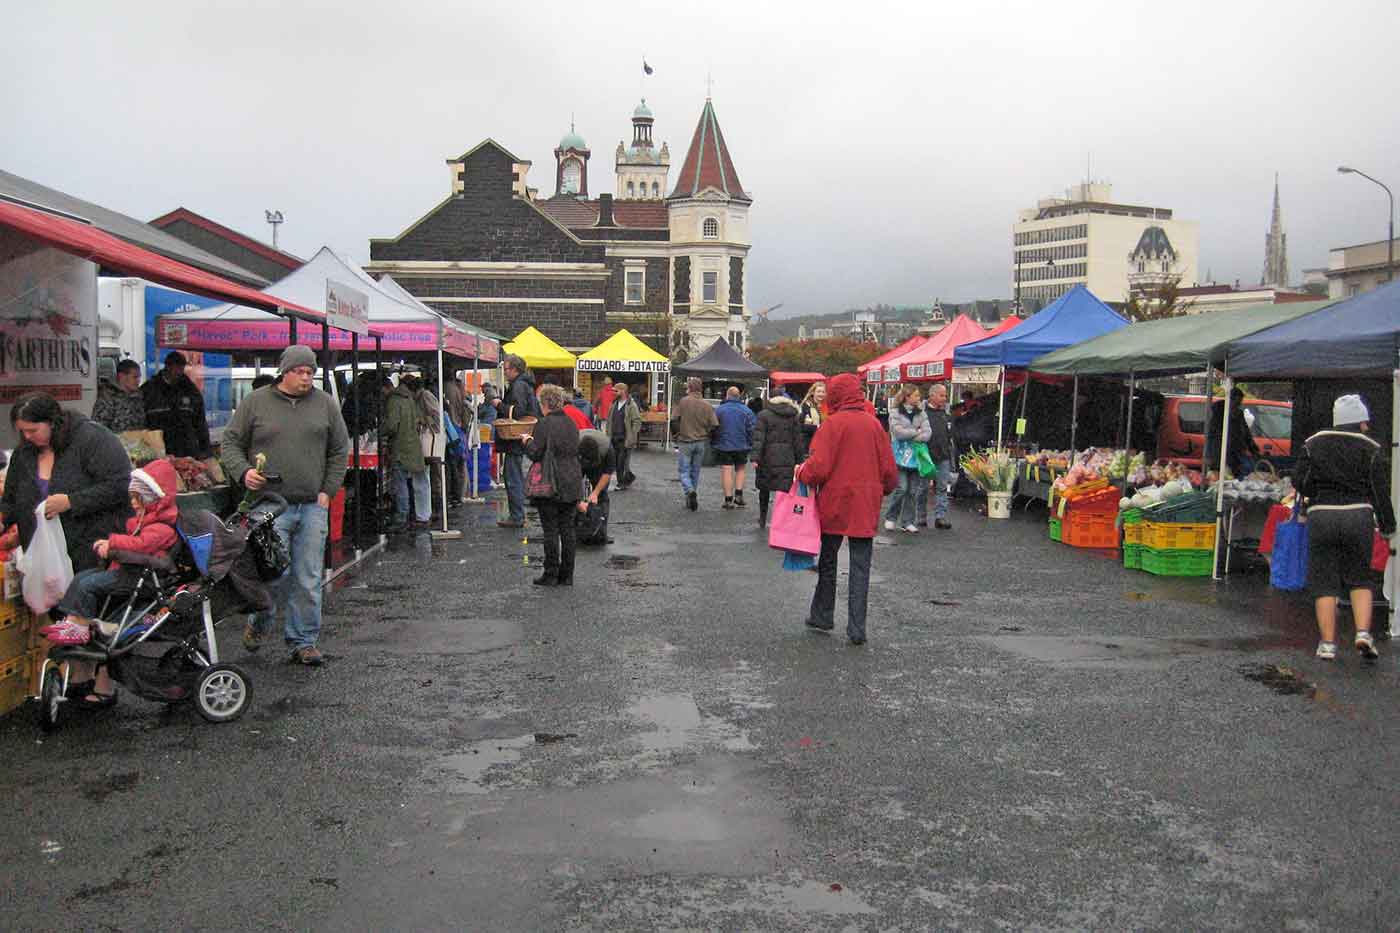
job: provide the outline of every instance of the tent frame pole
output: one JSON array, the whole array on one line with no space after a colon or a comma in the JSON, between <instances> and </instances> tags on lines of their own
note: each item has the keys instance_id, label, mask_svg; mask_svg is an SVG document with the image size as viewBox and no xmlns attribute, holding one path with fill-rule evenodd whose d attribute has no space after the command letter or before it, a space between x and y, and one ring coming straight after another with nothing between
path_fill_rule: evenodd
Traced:
<instances>
[{"instance_id":1,"label":"tent frame pole","mask_svg":"<svg viewBox=\"0 0 1400 933\"><path fill-rule=\"evenodd\" d=\"M1392 401L1392 432L1390 448L1391 496L1392 506L1400 500L1400 455L1400 424L1400 346L1397 346L1397 369L1393 372ZM1400 567L1395 567L1396 547L1393 537L1389 544L1389 585L1385 590L1390 626L1394 632L1397 595L1400 591L1400 582L1396 582L1400 574Z\"/></svg>"},{"instance_id":2,"label":"tent frame pole","mask_svg":"<svg viewBox=\"0 0 1400 933\"><path fill-rule=\"evenodd\" d=\"M1073 388L1071 418L1071 436L1070 441L1071 463L1073 460L1074 454L1076 450L1077 418L1079 376L1077 372L1073 379Z\"/></svg>"},{"instance_id":3,"label":"tent frame pole","mask_svg":"<svg viewBox=\"0 0 1400 933\"><path fill-rule=\"evenodd\" d=\"M1218 581L1222 577L1219 561L1224 523L1224 483L1230 424L1230 395L1233 389L1233 380L1229 373L1228 356L1224 363L1222 386L1225 395L1220 442L1220 458L1218 464L1218 478L1216 488L1216 530L1213 553L1212 578ZM1207 413L1207 423L1209 423L1209 407Z\"/></svg>"},{"instance_id":4,"label":"tent frame pole","mask_svg":"<svg viewBox=\"0 0 1400 933\"><path fill-rule=\"evenodd\" d=\"M1005 404L1006 366L1001 366L1000 371L997 440L997 451L1001 452L1003 448L1003 433Z\"/></svg>"},{"instance_id":5,"label":"tent frame pole","mask_svg":"<svg viewBox=\"0 0 1400 933\"><path fill-rule=\"evenodd\" d=\"M360 436L363 431L359 393L360 389L359 368L359 332L351 332L351 368L350 395L353 413L352 448L352 462L354 467L355 487L355 500L351 519L353 541L357 559L361 556L362 502L360 478Z\"/></svg>"},{"instance_id":6,"label":"tent frame pole","mask_svg":"<svg viewBox=\"0 0 1400 933\"><path fill-rule=\"evenodd\" d=\"M672 405L673 380L669 371L665 374L666 410L666 418L664 430L664 439L665 437L664 449L668 452L672 450L672 442L670 424L673 416Z\"/></svg>"},{"instance_id":7,"label":"tent frame pole","mask_svg":"<svg viewBox=\"0 0 1400 933\"><path fill-rule=\"evenodd\" d=\"M1132 421L1136 388L1135 371L1130 370L1128 385L1127 420L1125 430L1125 442L1124 447L1129 463L1132 458L1132 433L1133 425ZM1126 465L1122 482L1122 496L1127 497L1128 477Z\"/></svg>"},{"instance_id":8,"label":"tent frame pole","mask_svg":"<svg viewBox=\"0 0 1400 933\"><path fill-rule=\"evenodd\" d=\"M474 504L485 501L479 494L479 486L478 467L480 443L480 425L478 418L477 405L473 402L470 412L470 443L465 444L468 455L468 473L470 484L467 501ZM478 335L477 355L473 357L473 381L474 391L480 389L479 363L480 335Z\"/></svg>"}]
</instances>

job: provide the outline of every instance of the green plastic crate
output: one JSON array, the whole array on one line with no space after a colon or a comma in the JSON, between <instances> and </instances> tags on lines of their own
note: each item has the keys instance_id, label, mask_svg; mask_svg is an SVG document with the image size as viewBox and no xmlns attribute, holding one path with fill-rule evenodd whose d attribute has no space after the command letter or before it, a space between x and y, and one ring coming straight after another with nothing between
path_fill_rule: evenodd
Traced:
<instances>
[{"instance_id":1,"label":"green plastic crate","mask_svg":"<svg viewBox=\"0 0 1400 933\"><path fill-rule=\"evenodd\" d=\"M1123 510L1120 514L1119 521L1120 525L1127 525L1137 523L1144 520L1143 511L1141 508L1129 508Z\"/></svg>"},{"instance_id":2,"label":"green plastic crate","mask_svg":"<svg viewBox=\"0 0 1400 933\"><path fill-rule=\"evenodd\" d=\"M1154 522L1173 523L1202 523L1215 521L1215 498L1207 491L1194 491L1143 509L1142 520Z\"/></svg>"},{"instance_id":3,"label":"green plastic crate","mask_svg":"<svg viewBox=\"0 0 1400 933\"><path fill-rule=\"evenodd\" d=\"M1062 520L1053 518L1049 522L1049 536L1052 541L1058 542L1062 540Z\"/></svg>"},{"instance_id":4,"label":"green plastic crate","mask_svg":"<svg viewBox=\"0 0 1400 933\"><path fill-rule=\"evenodd\" d=\"M1212 550L1182 550L1178 549L1162 550L1144 547L1141 554L1141 570L1157 575L1181 577L1199 577L1211 575L1213 554Z\"/></svg>"},{"instance_id":5,"label":"green plastic crate","mask_svg":"<svg viewBox=\"0 0 1400 933\"><path fill-rule=\"evenodd\" d=\"M1137 544L1124 544L1122 549L1123 551L1123 563L1125 568L1130 569L1142 569L1142 556L1145 546Z\"/></svg>"}]
</instances>

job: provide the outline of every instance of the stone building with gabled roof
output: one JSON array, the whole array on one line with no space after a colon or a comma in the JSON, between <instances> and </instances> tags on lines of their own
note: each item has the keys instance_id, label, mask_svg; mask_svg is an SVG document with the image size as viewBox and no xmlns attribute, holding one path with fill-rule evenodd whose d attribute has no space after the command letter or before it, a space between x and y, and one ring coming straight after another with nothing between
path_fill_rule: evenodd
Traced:
<instances>
[{"instance_id":1,"label":"stone building with gabled roof","mask_svg":"<svg viewBox=\"0 0 1400 933\"><path fill-rule=\"evenodd\" d=\"M541 199L526 179L532 165L489 138L449 163L450 195L396 237L370 240L369 273L388 274L422 301L443 313L509 336L531 324L570 350L588 350L622 327L678 361L697 354L718 338L747 351L749 317L746 300L745 265L750 244L747 212L752 199L741 186L711 102L707 99L674 188L668 184L669 152L664 141L658 151L651 135L655 119L645 100L633 111L633 145L619 148L615 167L618 192L588 197L589 146L573 126L555 149L555 192Z\"/></svg>"}]
</instances>

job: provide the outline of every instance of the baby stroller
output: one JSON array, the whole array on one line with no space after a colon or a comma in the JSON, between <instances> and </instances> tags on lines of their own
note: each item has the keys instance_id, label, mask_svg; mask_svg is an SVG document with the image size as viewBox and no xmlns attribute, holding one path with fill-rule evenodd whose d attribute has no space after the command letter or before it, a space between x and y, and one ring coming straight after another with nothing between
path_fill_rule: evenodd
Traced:
<instances>
[{"instance_id":1,"label":"baby stroller","mask_svg":"<svg viewBox=\"0 0 1400 933\"><path fill-rule=\"evenodd\" d=\"M105 665L112 679L141 698L171 704L193 700L200 715L210 722L230 722L243 714L253 693L249 676L237 666L220 662L214 627L229 616L268 609L272 601L265 584L281 576L291 562L272 522L287 508L284 498L267 492L251 507L225 522L212 512L200 511L178 520L179 542L169 557L124 553L113 555L123 563L124 586L109 596L99 619L110 634L95 634L87 644L51 647L40 683L40 726L48 732L59 726L70 685L71 661Z\"/></svg>"}]
</instances>

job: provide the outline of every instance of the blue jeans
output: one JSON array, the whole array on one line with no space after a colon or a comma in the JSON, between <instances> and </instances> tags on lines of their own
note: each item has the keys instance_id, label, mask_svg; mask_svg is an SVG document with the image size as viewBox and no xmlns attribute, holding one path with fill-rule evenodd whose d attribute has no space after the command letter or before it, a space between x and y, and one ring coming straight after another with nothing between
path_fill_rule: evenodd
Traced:
<instances>
[{"instance_id":1,"label":"blue jeans","mask_svg":"<svg viewBox=\"0 0 1400 933\"><path fill-rule=\"evenodd\" d=\"M392 470L393 492L395 503L395 523L401 525L407 521L409 505L409 480L412 479L415 517L420 522L427 522L431 517L431 487L429 473L425 470L411 473L396 464Z\"/></svg>"},{"instance_id":2,"label":"blue jeans","mask_svg":"<svg viewBox=\"0 0 1400 933\"><path fill-rule=\"evenodd\" d=\"M286 511L276 519L274 527L289 551L292 565L283 576L268 586L274 603L271 611L257 613L252 620L255 631L266 634L273 629L278 613L285 613L284 636L287 646L293 649L315 645L321 628L322 585L329 512L314 502L289 505Z\"/></svg>"},{"instance_id":3,"label":"blue jeans","mask_svg":"<svg viewBox=\"0 0 1400 933\"><path fill-rule=\"evenodd\" d=\"M87 619L94 619L100 611L107 594L116 588L121 579L120 570L88 569L79 572L73 579L58 606L66 613L81 616Z\"/></svg>"},{"instance_id":4,"label":"blue jeans","mask_svg":"<svg viewBox=\"0 0 1400 933\"><path fill-rule=\"evenodd\" d=\"M937 462L937 473L932 482L934 498L933 518L937 520L946 519L948 513L952 471L952 460L942 460Z\"/></svg>"},{"instance_id":5,"label":"blue jeans","mask_svg":"<svg viewBox=\"0 0 1400 933\"><path fill-rule=\"evenodd\" d=\"M677 441L677 447L679 476L683 492L688 493L698 491L698 485L704 457L706 441L702 440L695 441Z\"/></svg>"},{"instance_id":6,"label":"blue jeans","mask_svg":"<svg viewBox=\"0 0 1400 933\"><path fill-rule=\"evenodd\" d=\"M891 495L888 507L885 514L885 519L904 527L914 524L917 518L917 508L919 497L927 495L927 481L921 477L916 469L902 468L898 468L899 484Z\"/></svg>"},{"instance_id":7,"label":"blue jeans","mask_svg":"<svg viewBox=\"0 0 1400 933\"><path fill-rule=\"evenodd\" d=\"M504 470L510 521L523 522L525 518L524 486L524 453L505 453L504 458Z\"/></svg>"}]
</instances>

